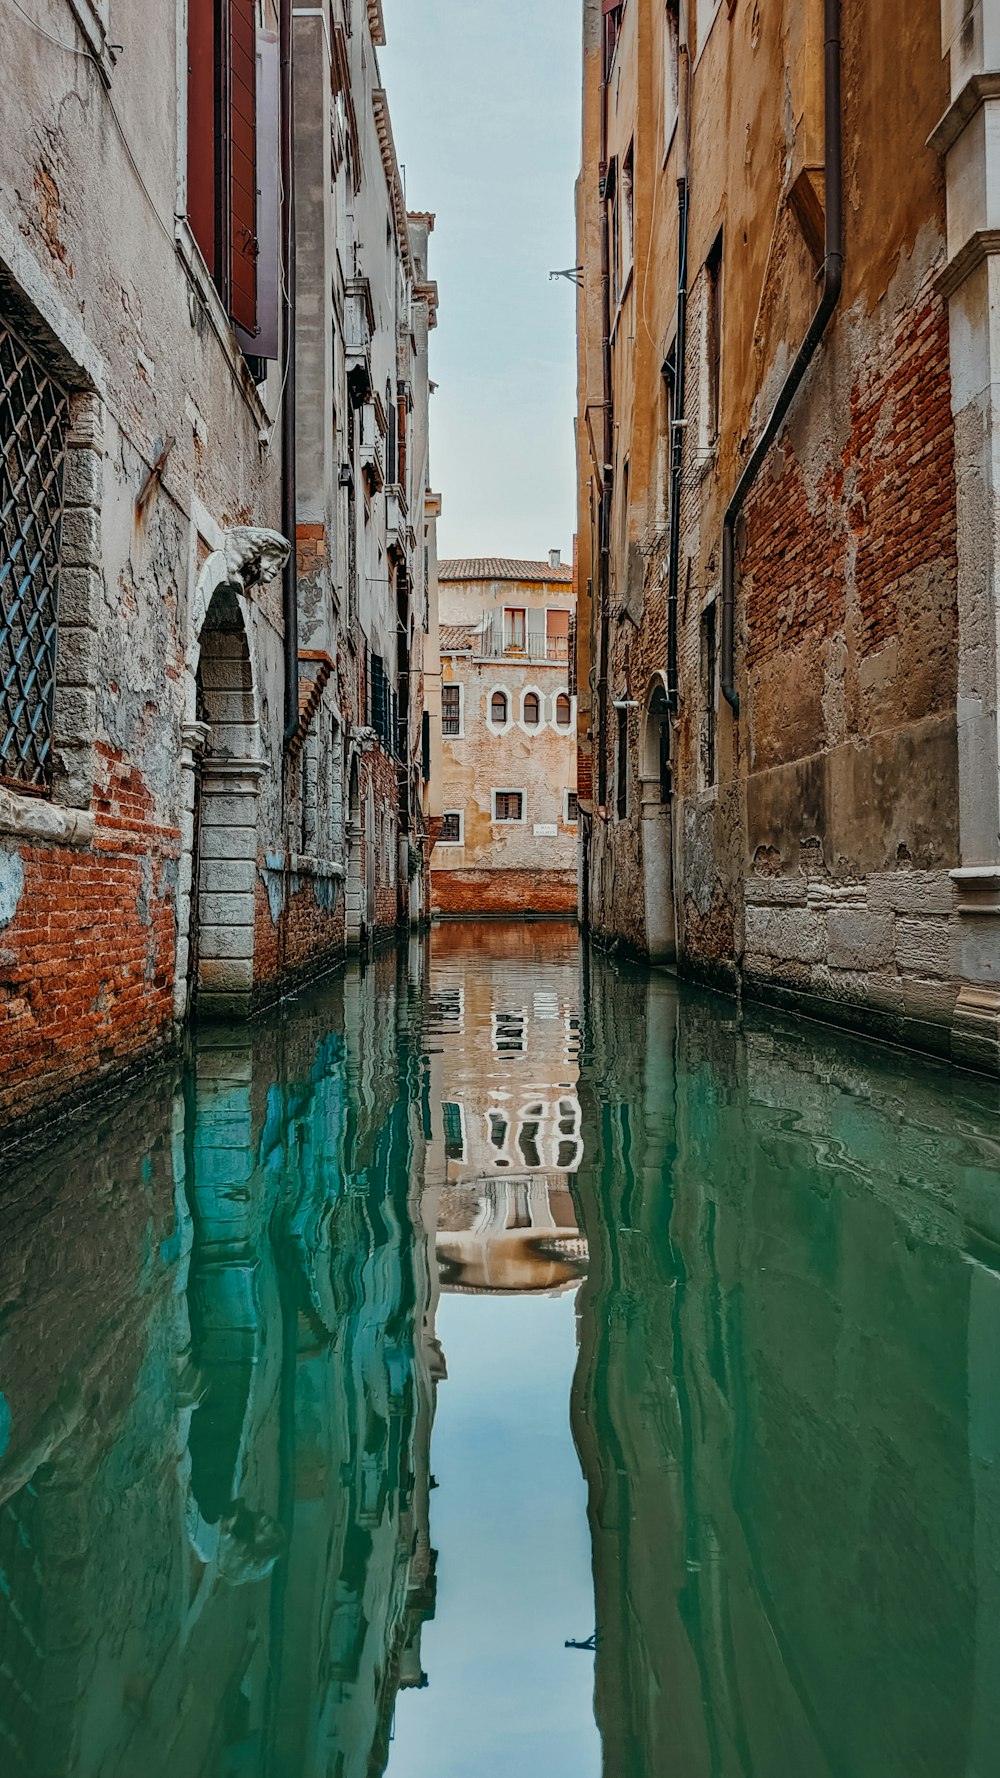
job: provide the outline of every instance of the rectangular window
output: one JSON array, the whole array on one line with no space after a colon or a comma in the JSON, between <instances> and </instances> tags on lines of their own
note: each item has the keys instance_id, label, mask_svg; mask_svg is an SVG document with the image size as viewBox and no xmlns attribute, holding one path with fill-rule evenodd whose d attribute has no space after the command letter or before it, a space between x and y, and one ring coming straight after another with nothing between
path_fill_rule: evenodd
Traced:
<instances>
[{"instance_id":1,"label":"rectangular window","mask_svg":"<svg viewBox=\"0 0 1000 1778\"><path fill-rule=\"evenodd\" d=\"M448 811L443 814L441 831L438 844L459 845L463 844L463 817L461 811Z\"/></svg>"},{"instance_id":2,"label":"rectangular window","mask_svg":"<svg viewBox=\"0 0 1000 1778\"><path fill-rule=\"evenodd\" d=\"M524 653L526 645L526 613L524 609L508 608L505 611L505 647L509 652Z\"/></svg>"},{"instance_id":3,"label":"rectangular window","mask_svg":"<svg viewBox=\"0 0 1000 1778\"><path fill-rule=\"evenodd\" d=\"M442 1107L446 1159L464 1162L465 1154L465 1142L462 1109L457 1103L443 1102Z\"/></svg>"},{"instance_id":4,"label":"rectangular window","mask_svg":"<svg viewBox=\"0 0 1000 1778\"><path fill-rule=\"evenodd\" d=\"M628 811L628 714L626 709L617 709L617 741L616 782L617 814L619 819L626 819Z\"/></svg>"},{"instance_id":5,"label":"rectangular window","mask_svg":"<svg viewBox=\"0 0 1000 1778\"><path fill-rule=\"evenodd\" d=\"M706 353L706 439L707 445L713 445L718 438L721 410L723 267L723 234L720 230L706 262L706 316L705 331Z\"/></svg>"},{"instance_id":6,"label":"rectangular window","mask_svg":"<svg viewBox=\"0 0 1000 1778\"><path fill-rule=\"evenodd\" d=\"M679 89L679 0L666 0L665 13L664 58L664 154L669 148L678 117Z\"/></svg>"},{"instance_id":7,"label":"rectangular window","mask_svg":"<svg viewBox=\"0 0 1000 1778\"><path fill-rule=\"evenodd\" d=\"M444 736L461 736L461 690L460 685L442 684L442 727Z\"/></svg>"},{"instance_id":8,"label":"rectangular window","mask_svg":"<svg viewBox=\"0 0 1000 1778\"><path fill-rule=\"evenodd\" d=\"M631 144L621 166L621 194L619 206L619 220L622 233L620 258L622 284L623 288L632 268L634 253L634 148Z\"/></svg>"},{"instance_id":9,"label":"rectangular window","mask_svg":"<svg viewBox=\"0 0 1000 1778\"><path fill-rule=\"evenodd\" d=\"M244 334L251 350L259 344L258 305L259 206L258 195L258 86L266 66L269 89L278 70L275 50L258 65L257 10L255 0L188 0L188 131L187 150L188 216L193 233L232 321ZM276 215L274 194L269 194L268 215Z\"/></svg>"},{"instance_id":10,"label":"rectangular window","mask_svg":"<svg viewBox=\"0 0 1000 1778\"><path fill-rule=\"evenodd\" d=\"M522 791L494 791L494 821L498 823L521 823L524 819L524 797Z\"/></svg>"},{"instance_id":11,"label":"rectangular window","mask_svg":"<svg viewBox=\"0 0 1000 1778\"><path fill-rule=\"evenodd\" d=\"M69 396L0 317L0 781L25 789L48 791L52 773L52 711L55 685L64 464L69 417Z\"/></svg>"},{"instance_id":12,"label":"rectangular window","mask_svg":"<svg viewBox=\"0 0 1000 1778\"><path fill-rule=\"evenodd\" d=\"M566 795L566 810L565 817L566 823L572 825L578 822L579 811L578 796L576 792L567 790Z\"/></svg>"},{"instance_id":13,"label":"rectangular window","mask_svg":"<svg viewBox=\"0 0 1000 1778\"><path fill-rule=\"evenodd\" d=\"M569 656L570 612L561 610L546 610L546 659L558 662L568 662Z\"/></svg>"},{"instance_id":14,"label":"rectangular window","mask_svg":"<svg viewBox=\"0 0 1000 1778\"><path fill-rule=\"evenodd\" d=\"M431 749L430 716L429 711L423 710L421 718L421 770L422 778L425 783L429 781L431 774Z\"/></svg>"},{"instance_id":15,"label":"rectangular window","mask_svg":"<svg viewBox=\"0 0 1000 1778\"><path fill-rule=\"evenodd\" d=\"M703 613L701 625L701 674L705 702L702 735L703 780L705 787L714 786L717 778L717 750L716 746L717 724L717 656L716 607L714 601Z\"/></svg>"}]
</instances>

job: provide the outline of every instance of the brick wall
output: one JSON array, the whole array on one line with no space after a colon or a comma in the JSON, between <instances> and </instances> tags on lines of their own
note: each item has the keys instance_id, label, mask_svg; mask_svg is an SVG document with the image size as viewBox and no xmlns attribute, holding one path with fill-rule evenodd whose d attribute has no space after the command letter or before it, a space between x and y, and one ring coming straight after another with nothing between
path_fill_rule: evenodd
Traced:
<instances>
[{"instance_id":1,"label":"brick wall","mask_svg":"<svg viewBox=\"0 0 1000 1778\"><path fill-rule=\"evenodd\" d=\"M567 918L575 916L577 907L577 875L575 870L543 871L494 868L489 870L432 870L432 906L435 915L468 918L543 915Z\"/></svg>"}]
</instances>

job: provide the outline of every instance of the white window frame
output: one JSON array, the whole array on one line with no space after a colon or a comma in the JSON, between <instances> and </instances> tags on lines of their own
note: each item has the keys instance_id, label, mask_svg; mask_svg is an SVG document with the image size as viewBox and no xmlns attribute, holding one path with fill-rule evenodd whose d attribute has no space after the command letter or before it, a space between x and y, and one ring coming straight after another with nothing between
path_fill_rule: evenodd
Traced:
<instances>
[{"instance_id":1,"label":"white window frame","mask_svg":"<svg viewBox=\"0 0 1000 1778\"><path fill-rule=\"evenodd\" d=\"M527 822L527 788L519 787L502 786L491 790L491 820L494 825L511 826L525 826ZM500 795L512 796L516 795L521 797L522 808L520 818L499 819L497 815L497 798Z\"/></svg>"},{"instance_id":2,"label":"white window frame","mask_svg":"<svg viewBox=\"0 0 1000 1778\"><path fill-rule=\"evenodd\" d=\"M486 724L489 731L495 735L502 735L508 733L515 720L513 716L514 698L510 687L505 684L496 684L488 688L486 696ZM492 713L493 698L500 694L504 695L507 701L507 718L503 724L495 723Z\"/></svg>"},{"instance_id":3,"label":"white window frame","mask_svg":"<svg viewBox=\"0 0 1000 1778\"><path fill-rule=\"evenodd\" d=\"M533 684L527 684L521 689L520 702L520 715L518 725L527 736L539 735L549 725L546 713L547 701L542 689L538 686ZM527 697L532 695L537 698L539 709L539 719L537 724L533 725L528 724L525 717L525 701Z\"/></svg>"},{"instance_id":4,"label":"white window frame","mask_svg":"<svg viewBox=\"0 0 1000 1778\"><path fill-rule=\"evenodd\" d=\"M576 719L576 699L569 693L568 689L564 688L552 695L552 725L556 732L565 736L571 735L574 730ZM560 697L565 697L569 700L570 709L569 722L564 724L560 722L558 716L558 701Z\"/></svg>"},{"instance_id":5,"label":"white window frame","mask_svg":"<svg viewBox=\"0 0 1000 1778\"><path fill-rule=\"evenodd\" d=\"M579 820L579 805L576 817L571 817L569 813L569 799L571 795L577 798L577 805L579 801L578 796L578 791L565 788L563 794L563 821L565 826L578 826Z\"/></svg>"},{"instance_id":6,"label":"white window frame","mask_svg":"<svg viewBox=\"0 0 1000 1778\"><path fill-rule=\"evenodd\" d=\"M700 15L701 4L698 9L699 15L696 20L697 39L694 66L696 70L722 8L722 0L702 0L706 7L711 9L710 16L707 16L704 31L701 30L702 23Z\"/></svg>"},{"instance_id":7,"label":"white window frame","mask_svg":"<svg viewBox=\"0 0 1000 1778\"><path fill-rule=\"evenodd\" d=\"M445 743L465 738L465 687L460 681L448 680L442 680L442 738ZM444 702L443 693L445 689L452 690L457 689L459 694L459 726L457 734L444 731Z\"/></svg>"},{"instance_id":8,"label":"white window frame","mask_svg":"<svg viewBox=\"0 0 1000 1778\"><path fill-rule=\"evenodd\" d=\"M545 605L545 658L548 664L561 665L565 663L551 661L548 652L549 641L548 622L550 615L558 614L567 616L570 621L567 636L567 665L569 660L569 643L572 630L572 611L570 607L561 605Z\"/></svg>"},{"instance_id":9,"label":"white window frame","mask_svg":"<svg viewBox=\"0 0 1000 1778\"><path fill-rule=\"evenodd\" d=\"M443 811L442 818L446 819L448 815L457 815L459 824L459 836L458 840L439 838L436 846L464 846L464 809L450 809Z\"/></svg>"}]
</instances>

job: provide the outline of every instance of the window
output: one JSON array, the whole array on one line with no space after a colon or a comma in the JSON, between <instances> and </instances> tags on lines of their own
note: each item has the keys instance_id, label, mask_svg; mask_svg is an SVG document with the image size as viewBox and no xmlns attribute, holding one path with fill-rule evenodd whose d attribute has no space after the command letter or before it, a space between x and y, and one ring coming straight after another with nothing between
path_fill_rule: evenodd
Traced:
<instances>
[{"instance_id":1,"label":"window","mask_svg":"<svg viewBox=\"0 0 1000 1778\"><path fill-rule=\"evenodd\" d=\"M524 654L526 646L526 614L524 609L507 608L505 612L505 647L508 652Z\"/></svg>"},{"instance_id":2,"label":"window","mask_svg":"<svg viewBox=\"0 0 1000 1778\"><path fill-rule=\"evenodd\" d=\"M494 791L494 821L498 823L519 823L523 821L524 796L522 791Z\"/></svg>"},{"instance_id":3,"label":"window","mask_svg":"<svg viewBox=\"0 0 1000 1778\"><path fill-rule=\"evenodd\" d=\"M506 694L500 690L492 694L491 703L491 720L496 725L506 725L508 718L508 699Z\"/></svg>"},{"instance_id":4,"label":"window","mask_svg":"<svg viewBox=\"0 0 1000 1778\"><path fill-rule=\"evenodd\" d=\"M617 712L617 746L616 779L617 813L619 819L626 819L628 811L627 777L628 757L628 721L627 710L619 708Z\"/></svg>"},{"instance_id":5,"label":"window","mask_svg":"<svg viewBox=\"0 0 1000 1778\"><path fill-rule=\"evenodd\" d=\"M546 614L546 660L566 663L569 658L570 612L561 610L548 610Z\"/></svg>"},{"instance_id":6,"label":"window","mask_svg":"<svg viewBox=\"0 0 1000 1778\"><path fill-rule=\"evenodd\" d=\"M452 684L442 684L442 728L444 736L461 736L461 686Z\"/></svg>"},{"instance_id":7,"label":"window","mask_svg":"<svg viewBox=\"0 0 1000 1778\"><path fill-rule=\"evenodd\" d=\"M704 786L710 787L716 783L717 771L716 744L716 695L717 662L716 607L714 601L703 613L701 625L701 674L705 702L702 735L702 757Z\"/></svg>"},{"instance_id":8,"label":"window","mask_svg":"<svg viewBox=\"0 0 1000 1778\"><path fill-rule=\"evenodd\" d=\"M540 699L537 693L529 692L524 694L523 703L523 721L525 726L529 728L536 728L540 725L541 712Z\"/></svg>"},{"instance_id":9,"label":"window","mask_svg":"<svg viewBox=\"0 0 1000 1778\"><path fill-rule=\"evenodd\" d=\"M459 845L463 844L463 816L461 811L449 811L444 813L438 844Z\"/></svg>"},{"instance_id":10,"label":"window","mask_svg":"<svg viewBox=\"0 0 1000 1778\"><path fill-rule=\"evenodd\" d=\"M621 175L621 199L619 207L619 221L622 232L621 249L621 261L622 281L624 286L632 267L634 250L634 148L631 144L622 164Z\"/></svg>"},{"instance_id":11,"label":"window","mask_svg":"<svg viewBox=\"0 0 1000 1778\"><path fill-rule=\"evenodd\" d=\"M245 348L263 357L277 356L277 190L270 171L276 168L278 140L278 54L274 33L257 32L257 7L254 0L188 0L188 89L187 208L191 230ZM267 169L267 191L258 192L258 167Z\"/></svg>"},{"instance_id":12,"label":"window","mask_svg":"<svg viewBox=\"0 0 1000 1778\"><path fill-rule=\"evenodd\" d=\"M52 712L55 682L64 461L70 412L68 396L0 317L0 771L0 782L41 790L49 789L52 773Z\"/></svg>"},{"instance_id":13,"label":"window","mask_svg":"<svg viewBox=\"0 0 1000 1778\"><path fill-rule=\"evenodd\" d=\"M664 58L664 154L668 150L678 118L679 88L679 0L666 0L665 13Z\"/></svg>"},{"instance_id":14,"label":"window","mask_svg":"<svg viewBox=\"0 0 1000 1778\"><path fill-rule=\"evenodd\" d=\"M392 392L391 381L386 382L386 482L394 485L397 481L397 414Z\"/></svg>"},{"instance_id":15,"label":"window","mask_svg":"<svg viewBox=\"0 0 1000 1778\"><path fill-rule=\"evenodd\" d=\"M493 1048L499 1054L522 1054L526 1052L526 1014L524 1009L495 1012L492 1016L493 1032Z\"/></svg>"},{"instance_id":16,"label":"window","mask_svg":"<svg viewBox=\"0 0 1000 1778\"><path fill-rule=\"evenodd\" d=\"M391 701L391 688L386 677L384 663L381 656L372 651L370 658L370 725L385 744L391 747L392 706Z\"/></svg>"},{"instance_id":17,"label":"window","mask_svg":"<svg viewBox=\"0 0 1000 1778\"><path fill-rule=\"evenodd\" d=\"M575 791L567 790L565 794L565 820L568 825L577 824L579 814L578 795Z\"/></svg>"},{"instance_id":18,"label":"window","mask_svg":"<svg viewBox=\"0 0 1000 1778\"><path fill-rule=\"evenodd\" d=\"M713 446L718 437L720 421L721 399L723 235L721 230L706 261L707 288L706 293L705 353L706 387L706 443Z\"/></svg>"},{"instance_id":19,"label":"window","mask_svg":"<svg viewBox=\"0 0 1000 1778\"><path fill-rule=\"evenodd\" d=\"M555 716L556 724L560 727L567 728L571 725L572 717L572 707L571 700L568 694L562 693L557 696L555 706Z\"/></svg>"},{"instance_id":20,"label":"window","mask_svg":"<svg viewBox=\"0 0 1000 1778\"><path fill-rule=\"evenodd\" d=\"M442 1107L444 1130L445 1154L447 1159L462 1162L465 1157L465 1144L462 1107L456 1103L444 1102Z\"/></svg>"}]
</instances>

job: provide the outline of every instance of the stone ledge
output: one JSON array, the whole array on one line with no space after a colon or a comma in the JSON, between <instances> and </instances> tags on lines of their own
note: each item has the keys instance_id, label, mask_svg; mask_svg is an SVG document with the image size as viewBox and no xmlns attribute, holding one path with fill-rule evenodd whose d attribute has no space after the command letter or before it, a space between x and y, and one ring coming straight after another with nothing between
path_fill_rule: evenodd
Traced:
<instances>
[{"instance_id":1,"label":"stone ledge","mask_svg":"<svg viewBox=\"0 0 1000 1778\"><path fill-rule=\"evenodd\" d=\"M56 805L40 798L24 797L0 787L0 835L8 835L19 839L41 841L68 847L85 848L92 844L95 830L94 814Z\"/></svg>"}]
</instances>

